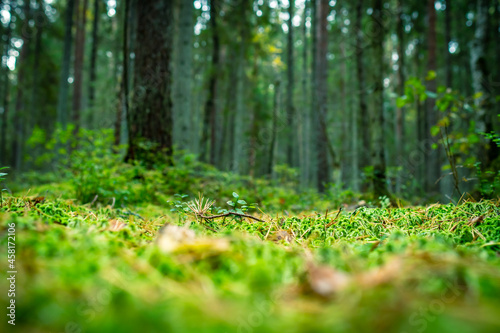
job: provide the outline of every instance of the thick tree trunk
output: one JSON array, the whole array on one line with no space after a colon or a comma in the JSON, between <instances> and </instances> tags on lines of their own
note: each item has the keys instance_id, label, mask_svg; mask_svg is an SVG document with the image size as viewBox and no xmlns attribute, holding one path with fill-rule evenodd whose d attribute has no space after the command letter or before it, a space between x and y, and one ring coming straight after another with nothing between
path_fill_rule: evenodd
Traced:
<instances>
[{"instance_id":1,"label":"thick tree trunk","mask_svg":"<svg viewBox=\"0 0 500 333\"><path fill-rule=\"evenodd\" d=\"M73 123L75 127L74 129L75 139L77 136L81 123L82 98L83 80L84 53L85 51L85 39L86 13L88 5L88 0L83 0L83 4L81 4L80 0L76 0L75 4L76 6L76 31L75 46L74 69L74 81L73 104Z\"/></svg>"},{"instance_id":2,"label":"thick tree trunk","mask_svg":"<svg viewBox=\"0 0 500 333\"><path fill-rule=\"evenodd\" d=\"M94 117L95 110L93 110L95 103L95 90L97 67L97 58L98 40L99 24L100 8L99 4L102 0L94 0L94 8L92 28L92 44L90 60L90 76L88 88L88 96L89 100L88 103L90 110L88 120L89 129L93 127Z\"/></svg>"},{"instance_id":3,"label":"thick tree trunk","mask_svg":"<svg viewBox=\"0 0 500 333\"><path fill-rule=\"evenodd\" d=\"M129 91L130 73L130 34L131 8L133 0L125 0L123 20L123 37L122 35L123 42L121 50L122 56L122 65L123 69L121 78L121 82L119 90L119 101L118 106L116 109L116 114L114 128L114 141L115 145L119 145L122 140L123 122L123 116L128 117L130 105ZM130 132L130 124L127 120L126 124L128 125L127 132ZM118 56L117 58L117 64L118 62Z\"/></svg>"},{"instance_id":4,"label":"thick tree trunk","mask_svg":"<svg viewBox=\"0 0 500 333\"><path fill-rule=\"evenodd\" d=\"M280 86L280 82L279 80L274 83L274 96L273 111L272 124L271 141L269 147L269 154L268 159L267 174L272 178L275 157L276 143L278 127L278 119L280 104L280 93L281 89Z\"/></svg>"},{"instance_id":5,"label":"thick tree trunk","mask_svg":"<svg viewBox=\"0 0 500 333\"><path fill-rule=\"evenodd\" d=\"M310 8L310 0L306 0L305 5L302 25L303 31L303 37L302 70L302 105L300 130L300 151L299 162L301 173L301 183L302 187L306 187L308 185L310 174L310 140L311 132L310 127L311 119L309 110L310 96L308 92L308 80L310 77L308 74L308 54L309 48L307 32L307 18L311 11Z\"/></svg>"},{"instance_id":6,"label":"thick tree trunk","mask_svg":"<svg viewBox=\"0 0 500 333\"><path fill-rule=\"evenodd\" d=\"M68 0L67 3L65 13L65 29L62 64L61 69L61 74L58 97L57 116L57 122L61 124L64 128L67 124L68 118L67 113L68 91L69 85L68 81L69 75L71 57L72 41L73 40L72 35L73 19L75 0Z\"/></svg>"},{"instance_id":7,"label":"thick tree trunk","mask_svg":"<svg viewBox=\"0 0 500 333\"><path fill-rule=\"evenodd\" d=\"M171 60L173 19L173 5L171 1L156 0L154 1L137 1L137 28L134 70L134 102L128 113L129 131L129 144L127 160L141 160L150 165L163 153L167 163L172 163L172 130L173 126L172 117L171 82L172 78L170 64Z\"/></svg>"},{"instance_id":8,"label":"thick tree trunk","mask_svg":"<svg viewBox=\"0 0 500 333\"><path fill-rule=\"evenodd\" d=\"M327 120L327 53L328 47L327 24L327 17L329 13L329 0L316 0L316 22L315 26L317 35L317 44L316 73L315 77L316 81L315 87L316 95L316 101L315 105L317 105L316 115L315 130L316 134L315 139L315 149L317 157L317 188L319 192L324 192L327 184L330 180L330 169L328 161L328 140L326 118Z\"/></svg>"},{"instance_id":9,"label":"thick tree trunk","mask_svg":"<svg viewBox=\"0 0 500 333\"><path fill-rule=\"evenodd\" d=\"M384 77L384 39L385 29L382 18L383 0L374 0L372 20L375 27L373 39L374 45L374 61L377 65L374 70L374 91L373 95L374 105L370 118L372 127L372 147L371 156L373 168L373 189L376 197L388 195L386 180L385 148L384 131L385 126L384 107L384 87L383 83Z\"/></svg>"},{"instance_id":10,"label":"thick tree trunk","mask_svg":"<svg viewBox=\"0 0 500 333\"><path fill-rule=\"evenodd\" d=\"M426 165L426 191L428 195L435 195L439 193L439 184L436 183L440 176L440 150L432 148L432 144L437 143L437 137L433 137L431 133L431 127L437 124L438 117L437 112L435 109L435 98L428 98L426 101L426 110L425 133ZM434 0L428 0L427 4L428 24L428 32L427 45L428 51L427 70L428 72L432 71L436 72L437 68L437 55L436 24L437 18ZM435 79L427 81L427 91L436 92L437 85Z\"/></svg>"}]
</instances>

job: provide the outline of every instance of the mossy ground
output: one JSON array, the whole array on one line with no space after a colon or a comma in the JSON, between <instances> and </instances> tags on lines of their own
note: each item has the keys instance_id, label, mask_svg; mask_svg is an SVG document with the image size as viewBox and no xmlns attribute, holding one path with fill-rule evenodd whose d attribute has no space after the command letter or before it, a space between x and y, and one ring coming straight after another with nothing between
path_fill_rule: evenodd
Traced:
<instances>
[{"instance_id":1,"label":"mossy ground","mask_svg":"<svg viewBox=\"0 0 500 333\"><path fill-rule=\"evenodd\" d=\"M170 206L144 203L125 208L108 205L81 205L72 200L56 197L41 199L19 195L5 196L0 213L2 258L0 270L7 272L7 225L15 222L16 236L16 327L10 327L4 317L1 327L20 332L431 332L500 332L500 214L499 201L488 201L400 208L360 208L338 212L303 212L290 217L284 212L249 212L267 222L231 217L205 221L210 230L194 216L170 211ZM190 242L173 244L173 250L163 251L158 241L167 225L187 225L196 234ZM0 296L3 305L9 300L5 291ZM6 279L2 279L2 286L7 287Z\"/></svg>"}]
</instances>

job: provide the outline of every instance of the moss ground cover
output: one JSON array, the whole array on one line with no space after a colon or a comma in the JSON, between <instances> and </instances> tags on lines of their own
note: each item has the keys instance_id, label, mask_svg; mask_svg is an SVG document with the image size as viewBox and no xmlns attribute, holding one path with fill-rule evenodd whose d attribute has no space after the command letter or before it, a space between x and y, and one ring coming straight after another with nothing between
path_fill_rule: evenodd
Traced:
<instances>
[{"instance_id":1,"label":"moss ground cover","mask_svg":"<svg viewBox=\"0 0 500 333\"><path fill-rule=\"evenodd\" d=\"M189 198L169 198L174 206L142 203L133 206L81 205L72 200L54 197L40 198L4 195L0 216L1 232L2 273L7 271L7 228L14 223L16 232L16 331L23 332L382 332L499 332L500 323L500 210L498 201L464 202L457 205L432 205L423 207L385 208L358 207L352 210L326 212L308 211L298 213L246 211L265 222L230 215L215 219L203 219L184 209ZM208 216L233 210L211 206L204 214ZM4 305L9 301L4 291L0 296ZM12 328L3 319L2 330ZM2 290L8 289L7 281L2 279Z\"/></svg>"}]
</instances>

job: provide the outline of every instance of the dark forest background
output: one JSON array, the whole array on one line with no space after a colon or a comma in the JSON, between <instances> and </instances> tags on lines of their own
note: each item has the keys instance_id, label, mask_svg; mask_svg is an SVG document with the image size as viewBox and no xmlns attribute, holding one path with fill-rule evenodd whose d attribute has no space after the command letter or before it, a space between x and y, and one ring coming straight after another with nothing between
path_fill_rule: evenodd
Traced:
<instances>
[{"instance_id":1,"label":"dark forest background","mask_svg":"<svg viewBox=\"0 0 500 333\"><path fill-rule=\"evenodd\" d=\"M178 1L49 0L1 1L2 65L0 75L0 166L8 166L14 175L55 173L71 164L83 162L73 175L93 169L108 154L119 157L120 161L153 169L199 161L233 174L293 183L294 188L371 193L377 197L430 198L444 201L455 200L466 191L476 196L495 197L500 189L499 130L500 60L500 2L495 0L457 1L369 0L216 0Z\"/></svg>"}]
</instances>

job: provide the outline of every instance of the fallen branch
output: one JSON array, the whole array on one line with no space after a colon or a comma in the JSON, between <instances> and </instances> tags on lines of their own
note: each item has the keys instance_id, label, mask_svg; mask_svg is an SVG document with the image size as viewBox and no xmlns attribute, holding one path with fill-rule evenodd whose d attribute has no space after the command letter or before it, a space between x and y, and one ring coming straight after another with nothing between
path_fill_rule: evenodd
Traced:
<instances>
[{"instance_id":1,"label":"fallen branch","mask_svg":"<svg viewBox=\"0 0 500 333\"><path fill-rule=\"evenodd\" d=\"M265 222L265 221L250 215L245 214L241 213L233 212L230 212L226 213L217 215L209 216L205 216L201 214L196 214L200 217L204 219L213 219L222 217L226 217L230 215L235 215L237 216L249 218L260 222Z\"/></svg>"}]
</instances>

